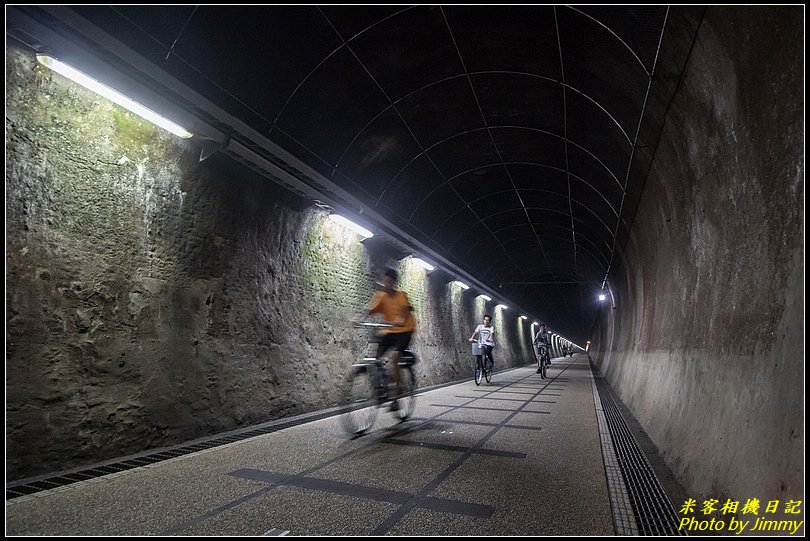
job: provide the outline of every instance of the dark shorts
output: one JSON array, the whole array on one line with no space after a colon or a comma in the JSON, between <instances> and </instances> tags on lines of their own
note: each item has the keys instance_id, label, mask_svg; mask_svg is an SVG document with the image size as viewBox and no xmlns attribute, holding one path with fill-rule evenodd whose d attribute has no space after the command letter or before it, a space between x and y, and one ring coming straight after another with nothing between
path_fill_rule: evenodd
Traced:
<instances>
[{"instance_id":1,"label":"dark shorts","mask_svg":"<svg viewBox=\"0 0 810 541\"><path fill-rule=\"evenodd\" d=\"M412 333L410 332L404 332L402 333L386 333L377 335L375 340L379 345L378 354L381 355L390 348L394 348L396 351L403 352L407 349L411 341Z\"/></svg>"}]
</instances>

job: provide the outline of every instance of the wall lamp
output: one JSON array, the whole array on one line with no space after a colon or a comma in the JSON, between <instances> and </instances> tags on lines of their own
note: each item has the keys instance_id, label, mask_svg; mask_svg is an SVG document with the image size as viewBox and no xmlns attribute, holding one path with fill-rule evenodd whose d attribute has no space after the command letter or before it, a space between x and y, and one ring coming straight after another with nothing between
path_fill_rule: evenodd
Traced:
<instances>
[{"instance_id":1,"label":"wall lamp","mask_svg":"<svg viewBox=\"0 0 810 541\"><path fill-rule=\"evenodd\" d=\"M505 309L503 310L508 309L508 306L503 304L497 304L495 308L496 310L500 308Z\"/></svg>"},{"instance_id":2,"label":"wall lamp","mask_svg":"<svg viewBox=\"0 0 810 541\"><path fill-rule=\"evenodd\" d=\"M528 318L526 316L522 315L519 317L524 320L527 320Z\"/></svg>"},{"instance_id":3,"label":"wall lamp","mask_svg":"<svg viewBox=\"0 0 810 541\"><path fill-rule=\"evenodd\" d=\"M330 220L343 226L360 235L365 239L373 237L373 233L372 232L353 222L342 216L336 214L332 214L328 216Z\"/></svg>"},{"instance_id":4,"label":"wall lamp","mask_svg":"<svg viewBox=\"0 0 810 541\"><path fill-rule=\"evenodd\" d=\"M470 287L462 282L456 280L456 281L451 282L466 290Z\"/></svg>"},{"instance_id":5,"label":"wall lamp","mask_svg":"<svg viewBox=\"0 0 810 541\"><path fill-rule=\"evenodd\" d=\"M36 58L39 63L82 86L104 97L146 120L182 138L189 138L193 136L190 132L149 109L66 64L52 57L42 54L37 54Z\"/></svg>"},{"instance_id":6,"label":"wall lamp","mask_svg":"<svg viewBox=\"0 0 810 541\"><path fill-rule=\"evenodd\" d=\"M428 272L435 270L435 266L432 265L419 258L413 257L412 260L415 264L423 268Z\"/></svg>"},{"instance_id":7,"label":"wall lamp","mask_svg":"<svg viewBox=\"0 0 810 541\"><path fill-rule=\"evenodd\" d=\"M598 299L600 302L604 302L606 299L606 295L604 294L599 294Z\"/></svg>"},{"instance_id":8,"label":"wall lamp","mask_svg":"<svg viewBox=\"0 0 810 541\"><path fill-rule=\"evenodd\" d=\"M478 296L482 297L485 301L489 301L493 300L489 296L481 294L481 295Z\"/></svg>"}]
</instances>

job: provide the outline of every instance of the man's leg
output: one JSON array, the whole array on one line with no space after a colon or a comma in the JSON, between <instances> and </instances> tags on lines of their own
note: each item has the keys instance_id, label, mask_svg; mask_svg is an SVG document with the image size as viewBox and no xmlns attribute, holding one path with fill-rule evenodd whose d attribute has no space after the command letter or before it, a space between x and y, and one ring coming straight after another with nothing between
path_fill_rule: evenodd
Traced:
<instances>
[{"instance_id":1,"label":"man's leg","mask_svg":"<svg viewBox=\"0 0 810 541\"><path fill-rule=\"evenodd\" d=\"M391 355L393 365L392 366L395 384L396 385L395 390L394 398L398 397L402 392L400 368L399 363L403 353L397 350Z\"/></svg>"}]
</instances>

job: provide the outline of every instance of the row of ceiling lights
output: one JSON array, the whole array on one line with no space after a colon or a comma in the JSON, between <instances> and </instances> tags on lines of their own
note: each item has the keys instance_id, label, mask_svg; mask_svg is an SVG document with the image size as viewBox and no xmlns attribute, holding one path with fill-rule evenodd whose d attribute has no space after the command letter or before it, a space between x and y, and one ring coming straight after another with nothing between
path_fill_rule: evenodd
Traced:
<instances>
[{"instance_id":1,"label":"row of ceiling lights","mask_svg":"<svg viewBox=\"0 0 810 541\"><path fill-rule=\"evenodd\" d=\"M182 138L190 138L194 135L184 128L94 79L80 71L50 56L42 54L36 54L37 61L42 65L64 76L72 81L105 98L146 120ZM330 218L365 238L373 238L373 233L367 229L339 215L331 214ZM415 256L411 261L424 268L428 272L435 270L435 266ZM453 282L466 291L469 286L457 280ZM497 304L495 309L509 309L506 304ZM487 301L492 301L491 297L481 294L480 296ZM604 294L600 294L599 300L603 302L606 298ZM524 320L528 319L524 314L520 318ZM531 326L539 325L535 320Z\"/></svg>"},{"instance_id":2,"label":"row of ceiling lights","mask_svg":"<svg viewBox=\"0 0 810 541\"><path fill-rule=\"evenodd\" d=\"M371 231L338 214L330 214L329 218L333 221L362 236L364 240L375 236ZM411 261L424 269L428 272L435 270L435 266L417 257L412 257ZM470 289L470 286L458 280L455 280L451 282L464 290ZM496 304L495 310L501 309L505 310L509 307L504 304ZM486 301L491 301L492 298L484 294L478 295ZM520 319L527 320L528 316L520 315ZM557 335L566 340L563 336L556 333L551 332L552 335ZM531 326L539 326L538 322L534 321Z\"/></svg>"}]
</instances>

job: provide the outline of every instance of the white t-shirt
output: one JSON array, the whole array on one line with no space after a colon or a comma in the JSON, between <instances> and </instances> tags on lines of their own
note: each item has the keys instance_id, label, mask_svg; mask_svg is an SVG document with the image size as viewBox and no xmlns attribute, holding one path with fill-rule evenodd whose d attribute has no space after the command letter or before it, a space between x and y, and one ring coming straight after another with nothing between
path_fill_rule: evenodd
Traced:
<instances>
[{"instance_id":1,"label":"white t-shirt","mask_svg":"<svg viewBox=\"0 0 810 541\"><path fill-rule=\"evenodd\" d=\"M542 331L538 331L535 336L534 341L535 345L539 347L541 342L548 346L549 343L549 334L547 331L543 332Z\"/></svg>"},{"instance_id":2,"label":"white t-shirt","mask_svg":"<svg viewBox=\"0 0 810 541\"><path fill-rule=\"evenodd\" d=\"M481 324L479 324L474 331L478 333L478 344L483 345L494 346L494 342L493 338L494 332L494 326L485 327Z\"/></svg>"}]
</instances>

